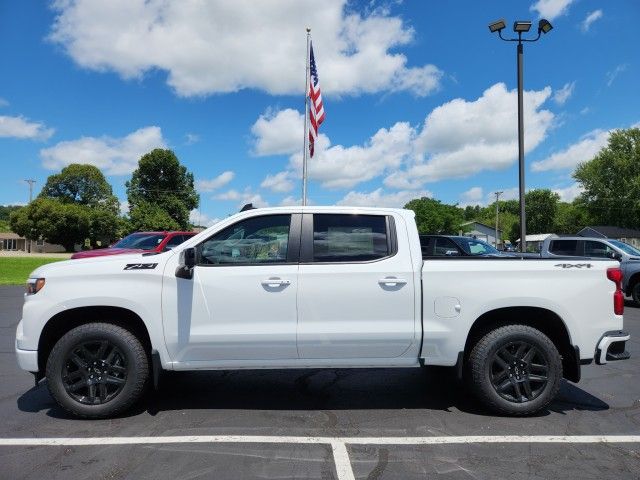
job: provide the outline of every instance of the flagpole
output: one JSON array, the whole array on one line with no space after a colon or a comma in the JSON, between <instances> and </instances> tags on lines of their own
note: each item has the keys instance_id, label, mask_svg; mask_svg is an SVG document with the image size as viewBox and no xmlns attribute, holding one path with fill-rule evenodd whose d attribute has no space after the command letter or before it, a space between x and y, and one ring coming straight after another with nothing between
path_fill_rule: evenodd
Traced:
<instances>
[{"instance_id":1,"label":"flagpole","mask_svg":"<svg viewBox=\"0 0 640 480\"><path fill-rule=\"evenodd\" d=\"M307 164L309 149L308 139L309 135L309 107L308 103L309 101L310 67L310 34L311 28L306 28L307 35L306 64L305 100L304 132L303 155L303 172L302 195L302 204L304 207L307 203Z\"/></svg>"}]
</instances>

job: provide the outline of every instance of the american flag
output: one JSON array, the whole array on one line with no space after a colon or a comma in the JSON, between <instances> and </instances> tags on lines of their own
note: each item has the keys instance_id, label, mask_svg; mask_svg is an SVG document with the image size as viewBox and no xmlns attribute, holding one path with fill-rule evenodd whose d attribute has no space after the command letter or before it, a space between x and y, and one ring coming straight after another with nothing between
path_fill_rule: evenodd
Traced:
<instances>
[{"instance_id":1,"label":"american flag","mask_svg":"<svg viewBox=\"0 0 640 480\"><path fill-rule=\"evenodd\" d=\"M313 157L314 151L314 143L317 136L319 127L325 119L325 112L323 106L318 74L314 56L312 44L310 44L310 79L308 96L310 100L309 105L309 116L310 120L309 137L309 149L310 157Z\"/></svg>"}]
</instances>

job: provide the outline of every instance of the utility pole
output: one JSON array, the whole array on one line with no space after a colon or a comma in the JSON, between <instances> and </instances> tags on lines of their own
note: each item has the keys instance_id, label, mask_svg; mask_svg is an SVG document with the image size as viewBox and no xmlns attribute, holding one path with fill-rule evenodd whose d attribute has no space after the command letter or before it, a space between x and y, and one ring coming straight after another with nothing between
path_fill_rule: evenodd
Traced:
<instances>
[{"instance_id":1,"label":"utility pole","mask_svg":"<svg viewBox=\"0 0 640 480\"><path fill-rule=\"evenodd\" d=\"M494 193L496 197L496 218L495 231L495 235L496 249L498 248L499 240L499 236L498 238L499 232L499 199L500 195L504 193L503 191L497 191Z\"/></svg>"},{"instance_id":2,"label":"utility pole","mask_svg":"<svg viewBox=\"0 0 640 480\"><path fill-rule=\"evenodd\" d=\"M29 185L29 203L33 202L32 201L33 191L33 186L36 182L36 180L34 179L25 179L24 181L28 183ZM32 253L32 241L33 240L29 239L28 248L28 253Z\"/></svg>"}]
</instances>

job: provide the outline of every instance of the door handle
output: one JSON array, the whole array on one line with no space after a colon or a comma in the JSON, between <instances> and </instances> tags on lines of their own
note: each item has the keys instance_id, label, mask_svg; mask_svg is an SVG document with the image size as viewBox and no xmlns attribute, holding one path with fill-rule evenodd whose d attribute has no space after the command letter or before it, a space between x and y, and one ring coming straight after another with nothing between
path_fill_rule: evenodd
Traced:
<instances>
[{"instance_id":1,"label":"door handle","mask_svg":"<svg viewBox=\"0 0 640 480\"><path fill-rule=\"evenodd\" d=\"M271 278L263 280L262 279L261 283L263 286L272 287L287 286L291 284L290 280L285 280L278 278Z\"/></svg>"},{"instance_id":2,"label":"door handle","mask_svg":"<svg viewBox=\"0 0 640 480\"><path fill-rule=\"evenodd\" d=\"M389 277L388 277L377 280L380 285L394 286L399 285L404 285L408 283L407 280L406 280L399 278Z\"/></svg>"}]
</instances>

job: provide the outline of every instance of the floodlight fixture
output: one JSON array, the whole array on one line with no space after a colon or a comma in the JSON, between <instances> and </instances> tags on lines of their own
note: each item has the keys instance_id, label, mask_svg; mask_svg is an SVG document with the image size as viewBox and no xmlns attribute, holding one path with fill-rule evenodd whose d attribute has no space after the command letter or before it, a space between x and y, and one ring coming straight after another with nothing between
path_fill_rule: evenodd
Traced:
<instances>
[{"instance_id":1,"label":"floodlight fixture","mask_svg":"<svg viewBox=\"0 0 640 480\"><path fill-rule=\"evenodd\" d=\"M539 22L538 27L538 34L542 33L546 34L553 29L552 25L549 21L545 19L541 19Z\"/></svg>"},{"instance_id":2,"label":"floodlight fixture","mask_svg":"<svg viewBox=\"0 0 640 480\"><path fill-rule=\"evenodd\" d=\"M501 19L496 21L489 24L489 28L491 33L499 32L502 30L506 27L506 23L504 19Z\"/></svg>"},{"instance_id":3,"label":"floodlight fixture","mask_svg":"<svg viewBox=\"0 0 640 480\"><path fill-rule=\"evenodd\" d=\"M531 21L515 21L513 27L514 32L519 33L525 33L529 31L531 27L532 23Z\"/></svg>"}]
</instances>

